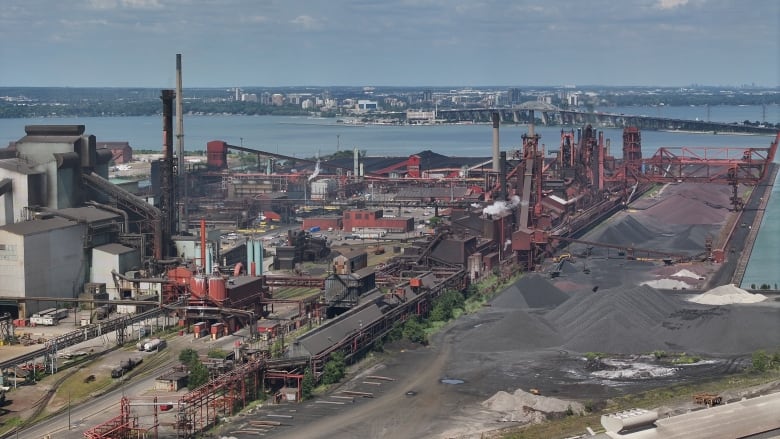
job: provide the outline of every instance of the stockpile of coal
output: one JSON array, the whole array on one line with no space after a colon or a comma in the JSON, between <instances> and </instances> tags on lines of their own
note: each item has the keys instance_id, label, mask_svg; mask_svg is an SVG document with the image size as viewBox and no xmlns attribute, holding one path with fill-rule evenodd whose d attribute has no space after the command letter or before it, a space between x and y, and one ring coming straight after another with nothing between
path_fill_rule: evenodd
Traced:
<instances>
[{"instance_id":1,"label":"stockpile of coal","mask_svg":"<svg viewBox=\"0 0 780 439\"><path fill-rule=\"evenodd\" d=\"M639 286L629 288L616 288L587 293L580 293L547 314L546 317L556 328L565 341L562 347L569 350L580 352L638 353L667 348L659 333L663 331L660 323L679 309L680 303L648 286Z\"/></svg>"},{"instance_id":2,"label":"stockpile of coal","mask_svg":"<svg viewBox=\"0 0 780 439\"><path fill-rule=\"evenodd\" d=\"M569 296L554 286L543 276L538 274L533 273L522 277L506 289L501 295L494 299L491 305L495 307L514 309L543 308L549 309L557 306L569 299Z\"/></svg>"},{"instance_id":3,"label":"stockpile of coal","mask_svg":"<svg viewBox=\"0 0 780 439\"><path fill-rule=\"evenodd\" d=\"M618 214L602 228L597 228L587 239L593 241L621 246L686 254L695 254L704 250L704 243L708 236L717 236L729 213L729 199L728 186L683 183L678 185L666 185L663 190L663 199L643 199L632 204L629 211Z\"/></svg>"},{"instance_id":4,"label":"stockpile of coal","mask_svg":"<svg viewBox=\"0 0 780 439\"><path fill-rule=\"evenodd\" d=\"M521 309L512 309L514 310L489 311L481 315L479 323L474 325L474 330L469 332L461 339L458 348L460 352L481 353L491 353L511 351L530 351L549 348L561 345L563 340L552 325L541 316L533 314Z\"/></svg>"},{"instance_id":5,"label":"stockpile of coal","mask_svg":"<svg viewBox=\"0 0 780 439\"><path fill-rule=\"evenodd\" d=\"M704 354L749 354L760 349L767 349L773 353L780 345L780 309L774 306L752 305L738 304L712 307L685 308L677 311L663 322L663 332L659 331L658 335L688 352Z\"/></svg>"},{"instance_id":6,"label":"stockpile of coal","mask_svg":"<svg viewBox=\"0 0 780 439\"><path fill-rule=\"evenodd\" d=\"M462 352L481 354L559 349L575 352L601 352L609 354L630 354L647 353L657 350L703 354L743 355L762 349L776 350L780 343L780 307L771 304L731 304L719 306L700 305L684 301L646 285L591 290L583 289L567 294L555 287L550 279L538 274L528 274L507 288L482 312L472 316L468 322L471 328L462 334L458 348Z\"/></svg>"}]
</instances>

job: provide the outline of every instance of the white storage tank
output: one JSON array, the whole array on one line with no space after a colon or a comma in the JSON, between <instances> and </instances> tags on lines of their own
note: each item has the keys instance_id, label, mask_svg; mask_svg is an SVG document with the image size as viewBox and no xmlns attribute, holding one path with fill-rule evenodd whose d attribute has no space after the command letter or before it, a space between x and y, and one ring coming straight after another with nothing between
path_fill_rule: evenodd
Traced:
<instances>
[{"instance_id":1,"label":"white storage tank","mask_svg":"<svg viewBox=\"0 0 780 439\"><path fill-rule=\"evenodd\" d=\"M333 179L327 178L322 179L311 182L311 200L321 200L330 198L336 192L337 188L337 182Z\"/></svg>"}]
</instances>

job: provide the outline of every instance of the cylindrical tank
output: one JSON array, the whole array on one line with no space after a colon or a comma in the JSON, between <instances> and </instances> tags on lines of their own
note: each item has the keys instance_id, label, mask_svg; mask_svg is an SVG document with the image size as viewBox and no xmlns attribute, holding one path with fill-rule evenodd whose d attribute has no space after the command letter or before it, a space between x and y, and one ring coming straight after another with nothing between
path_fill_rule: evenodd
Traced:
<instances>
[{"instance_id":1,"label":"cylindrical tank","mask_svg":"<svg viewBox=\"0 0 780 439\"><path fill-rule=\"evenodd\" d=\"M254 261L257 263L255 268L257 276L262 276L263 272L263 249L261 240L258 239L253 241L254 251Z\"/></svg>"},{"instance_id":2,"label":"cylindrical tank","mask_svg":"<svg viewBox=\"0 0 780 439\"><path fill-rule=\"evenodd\" d=\"M227 298L227 294L226 285L225 279L220 276L213 276L209 278L208 285L209 297L213 300L219 302L223 302Z\"/></svg>"},{"instance_id":3,"label":"cylindrical tank","mask_svg":"<svg viewBox=\"0 0 780 439\"><path fill-rule=\"evenodd\" d=\"M190 290L193 297L201 298L205 296L208 287L206 278L200 275L196 275L191 278L190 286Z\"/></svg>"},{"instance_id":4,"label":"cylindrical tank","mask_svg":"<svg viewBox=\"0 0 780 439\"><path fill-rule=\"evenodd\" d=\"M252 263L254 262L254 247L250 238L246 241L247 261L247 268L251 270L249 274L254 275L256 274L251 272Z\"/></svg>"}]
</instances>

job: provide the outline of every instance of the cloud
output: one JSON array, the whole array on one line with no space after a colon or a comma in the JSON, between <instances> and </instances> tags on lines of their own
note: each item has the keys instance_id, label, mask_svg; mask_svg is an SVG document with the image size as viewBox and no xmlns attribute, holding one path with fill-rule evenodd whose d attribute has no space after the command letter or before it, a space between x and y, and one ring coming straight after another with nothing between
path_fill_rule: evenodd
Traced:
<instances>
[{"instance_id":1,"label":"cloud","mask_svg":"<svg viewBox=\"0 0 780 439\"><path fill-rule=\"evenodd\" d=\"M306 15L301 15L290 21L293 24L302 28L306 30L316 30L322 28L322 24L320 20L316 19L313 17Z\"/></svg>"},{"instance_id":2,"label":"cloud","mask_svg":"<svg viewBox=\"0 0 780 439\"><path fill-rule=\"evenodd\" d=\"M667 10L676 8L687 4L689 0L658 0L655 6L658 9Z\"/></svg>"},{"instance_id":3,"label":"cloud","mask_svg":"<svg viewBox=\"0 0 780 439\"><path fill-rule=\"evenodd\" d=\"M239 20L243 23L265 23L269 22L269 21L268 17L259 15L252 15L250 16L242 16Z\"/></svg>"},{"instance_id":4,"label":"cloud","mask_svg":"<svg viewBox=\"0 0 780 439\"><path fill-rule=\"evenodd\" d=\"M121 0L122 6L129 9L160 9L164 6L161 5L159 0Z\"/></svg>"},{"instance_id":5,"label":"cloud","mask_svg":"<svg viewBox=\"0 0 780 439\"><path fill-rule=\"evenodd\" d=\"M112 9L116 8L118 4L117 0L89 0L88 5L90 9L96 9L101 10Z\"/></svg>"},{"instance_id":6,"label":"cloud","mask_svg":"<svg viewBox=\"0 0 780 439\"><path fill-rule=\"evenodd\" d=\"M89 8L97 10L109 10L118 8L120 6L125 9L154 10L163 8L163 6L160 2L160 0L88 0L88 4Z\"/></svg>"}]
</instances>

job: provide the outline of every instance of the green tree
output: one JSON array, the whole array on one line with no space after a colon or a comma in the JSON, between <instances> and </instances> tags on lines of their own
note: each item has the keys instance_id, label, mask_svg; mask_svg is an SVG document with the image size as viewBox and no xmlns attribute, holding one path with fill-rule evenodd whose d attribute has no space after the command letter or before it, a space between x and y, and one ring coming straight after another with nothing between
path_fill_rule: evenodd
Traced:
<instances>
[{"instance_id":1,"label":"green tree","mask_svg":"<svg viewBox=\"0 0 780 439\"><path fill-rule=\"evenodd\" d=\"M434 306L431 312L430 319L434 321L448 321L454 317L454 310L463 308L465 300L463 294L459 291L450 289L447 290L434 301Z\"/></svg>"},{"instance_id":2,"label":"green tree","mask_svg":"<svg viewBox=\"0 0 780 439\"><path fill-rule=\"evenodd\" d=\"M310 368L306 368L304 372L302 381L301 386L301 390L303 399L307 399L311 397L313 391L315 386L315 379L313 374Z\"/></svg>"},{"instance_id":3,"label":"green tree","mask_svg":"<svg viewBox=\"0 0 780 439\"><path fill-rule=\"evenodd\" d=\"M322 380L323 384L333 384L338 382L346 375L346 363L344 354L341 352L334 352L326 363L323 369Z\"/></svg>"},{"instance_id":4,"label":"green tree","mask_svg":"<svg viewBox=\"0 0 780 439\"><path fill-rule=\"evenodd\" d=\"M404 325L403 332L403 336L409 340L413 342L423 344L423 345L427 344L427 337L425 333L425 325L420 321L418 317L413 317L408 319Z\"/></svg>"},{"instance_id":5,"label":"green tree","mask_svg":"<svg viewBox=\"0 0 780 439\"><path fill-rule=\"evenodd\" d=\"M763 372L767 370L770 366L771 360L769 356L764 350L759 350L754 352L752 356L752 365L754 370L758 372Z\"/></svg>"},{"instance_id":6,"label":"green tree","mask_svg":"<svg viewBox=\"0 0 780 439\"><path fill-rule=\"evenodd\" d=\"M190 366L190 373L188 377L188 389L192 390L208 382L209 380L209 372L207 367L198 359Z\"/></svg>"},{"instance_id":7,"label":"green tree","mask_svg":"<svg viewBox=\"0 0 780 439\"><path fill-rule=\"evenodd\" d=\"M280 358L283 356L284 352L284 346L281 338L279 338L272 344L271 349L271 354L272 358Z\"/></svg>"},{"instance_id":8,"label":"green tree","mask_svg":"<svg viewBox=\"0 0 780 439\"><path fill-rule=\"evenodd\" d=\"M195 350L190 348L186 348L180 352L179 357L179 361L184 364L188 366L199 358L198 354Z\"/></svg>"},{"instance_id":9,"label":"green tree","mask_svg":"<svg viewBox=\"0 0 780 439\"><path fill-rule=\"evenodd\" d=\"M208 351L207 357L210 358L224 359L227 358L228 352L222 349L217 348L213 348Z\"/></svg>"},{"instance_id":10,"label":"green tree","mask_svg":"<svg viewBox=\"0 0 780 439\"><path fill-rule=\"evenodd\" d=\"M442 218L438 217L432 217L428 220L430 225L430 226L435 228L437 226L442 222Z\"/></svg>"}]
</instances>

